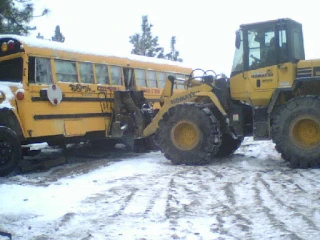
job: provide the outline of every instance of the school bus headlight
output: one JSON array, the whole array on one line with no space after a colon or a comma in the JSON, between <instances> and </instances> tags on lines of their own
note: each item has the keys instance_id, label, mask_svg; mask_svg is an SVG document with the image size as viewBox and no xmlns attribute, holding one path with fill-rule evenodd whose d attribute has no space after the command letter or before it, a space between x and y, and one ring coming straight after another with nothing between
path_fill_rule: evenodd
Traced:
<instances>
[{"instance_id":1,"label":"school bus headlight","mask_svg":"<svg viewBox=\"0 0 320 240\"><path fill-rule=\"evenodd\" d=\"M3 42L1 46L1 51L4 52L8 51L8 44L5 42Z\"/></svg>"}]
</instances>

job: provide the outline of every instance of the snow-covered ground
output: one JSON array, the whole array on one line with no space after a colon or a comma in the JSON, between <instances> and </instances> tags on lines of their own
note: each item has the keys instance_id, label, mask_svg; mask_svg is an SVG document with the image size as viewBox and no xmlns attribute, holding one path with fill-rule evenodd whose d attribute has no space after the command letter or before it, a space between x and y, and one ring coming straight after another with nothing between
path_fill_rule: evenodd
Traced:
<instances>
[{"instance_id":1,"label":"snow-covered ground","mask_svg":"<svg viewBox=\"0 0 320 240\"><path fill-rule=\"evenodd\" d=\"M208 165L196 167L186 166L174 166L159 152L99 157L95 156L92 161L83 160L52 168L48 171L17 175L0 179L0 231L12 234L12 239L83 239L140 239L191 239L309 239L313 240L320 239L320 169L291 169L274 149L274 145L268 141L253 142L251 138L247 138L241 147L232 157L218 160ZM9 239L1 236L0 239Z\"/></svg>"}]
</instances>

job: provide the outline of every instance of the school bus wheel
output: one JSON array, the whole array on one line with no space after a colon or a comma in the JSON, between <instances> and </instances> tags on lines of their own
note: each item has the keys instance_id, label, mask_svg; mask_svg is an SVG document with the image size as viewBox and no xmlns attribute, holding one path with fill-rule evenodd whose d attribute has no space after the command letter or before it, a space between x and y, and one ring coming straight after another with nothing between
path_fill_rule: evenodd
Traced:
<instances>
[{"instance_id":1,"label":"school bus wheel","mask_svg":"<svg viewBox=\"0 0 320 240\"><path fill-rule=\"evenodd\" d=\"M17 135L14 131L9 128L2 126L0 126L0 176L5 176L11 173L17 166L21 158L21 145L19 139Z\"/></svg>"}]
</instances>

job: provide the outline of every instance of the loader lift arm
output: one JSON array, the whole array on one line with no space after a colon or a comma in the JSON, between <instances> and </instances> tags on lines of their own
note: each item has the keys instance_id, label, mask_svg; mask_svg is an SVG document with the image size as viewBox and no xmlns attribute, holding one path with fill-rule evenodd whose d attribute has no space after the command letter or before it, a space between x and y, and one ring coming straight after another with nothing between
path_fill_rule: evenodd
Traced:
<instances>
[{"instance_id":1,"label":"loader lift arm","mask_svg":"<svg viewBox=\"0 0 320 240\"><path fill-rule=\"evenodd\" d=\"M143 137L147 137L153 134L157 131L159 125L158 125L164 114L168 112L170 108L179 104L189 102L195 102L197 98L209 98L211 101L218 109L224 117L227 117L227 113L225 111L216 95L213 93L214 85L214 81L217 75L207 75L207 71L201 70L205 73L200 77L201 81L195 79L192 72L188 80L186 80L187 85L187 89L180 93L173 94L173 89L175 78L174 76L169 75L161 96L160 101L161 109L153 119L151 123L143 130Z\"/></svg>"}]
</instances>

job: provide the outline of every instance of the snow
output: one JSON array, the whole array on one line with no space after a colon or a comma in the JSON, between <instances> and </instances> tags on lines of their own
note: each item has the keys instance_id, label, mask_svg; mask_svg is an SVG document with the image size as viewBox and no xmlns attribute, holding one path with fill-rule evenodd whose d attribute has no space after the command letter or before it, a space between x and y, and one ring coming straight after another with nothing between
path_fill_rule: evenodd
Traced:
<instances>
[{"instance_id":1,"label":"snow","mask_svg":"<svg viewBox=\"0 0 320 240\"><path fill-rule=\"evenodd\" d=\"M11 109L13 108L10 102L11 99L15 97L14 96L9 86L0 84L0 93L4 99L4 101L0 103L0 109L5 108Z\"/></svg>"},{"instance_id":2,"label":"snow","mask_svg":"<svg viewBox=\"0 0 320 240\"><path fill-rule=\"evenodd\" d=\"M14 97L14 95L10 87L21 88L24 86L20 83L16 83L1 81L0 83L0 100L2 100L1 98L4 98L4 101L1 102L0 105L0 109L4 108L13 109L14 109L10 102ZM23 91L23 89L18 90L16 91Z\"/></svg>"},{"instance_id":3,"label":"snow","mask_svg":"<svg viewBox=\"0 0 320 240\"><path fill-rule=\"evenodd\" d=\"M191 68L191 66L187 66L185 63L170 61L168 60L142 56L131 54L124 54L120 55L114 52L110 48L102 50L100 44L98 49L95 49L94 44L88 43L87 45L81 46L81 48L75 46L71 44L57 42L51 41L43 40L33 37L27 37L23 36L6 34L1 34L0 38L12 38L17 40L27 47L27 46L44 48L57 50L62 51L74 52L78 53L87 54L91 54L101 56L105 56L125 58L128 60L140 61L145 62L152 62L160 64L165 64L175 66L187 67Z\"/></svg>"},{"instance_id":4,"label":"snow","mask_svg":"<svg viewBox=\"0 0 320 240\"><path fill-rule=\"evenodd\" d=\"M48 144L45 142L41 143L38 143L23 145L23 147L28 148L30 148L30 150L39 150L44 149L48 147Z\"/></svg>"},{"instance_id":5,"label":"snow","mask_svg":"<svg viewBox=\"0 0 320 240\"><path fill-rule=\"evenodd\" d=\"M118 157L104 158L90 162L77 162L53 168L46 172L37 172L13 176L0 179L0 231L11 233L15 239L189 239L317 239L320 233L320 188L319 169L291 169L274 149L274 145L269 141L254 142L251 138L246 138L240 149L231 157L218 160L208 165L195 167L180 165L174 167L160 152L126 155ZM84 166L90 167L87 172Z\"/></svg>"}]
</instances>

